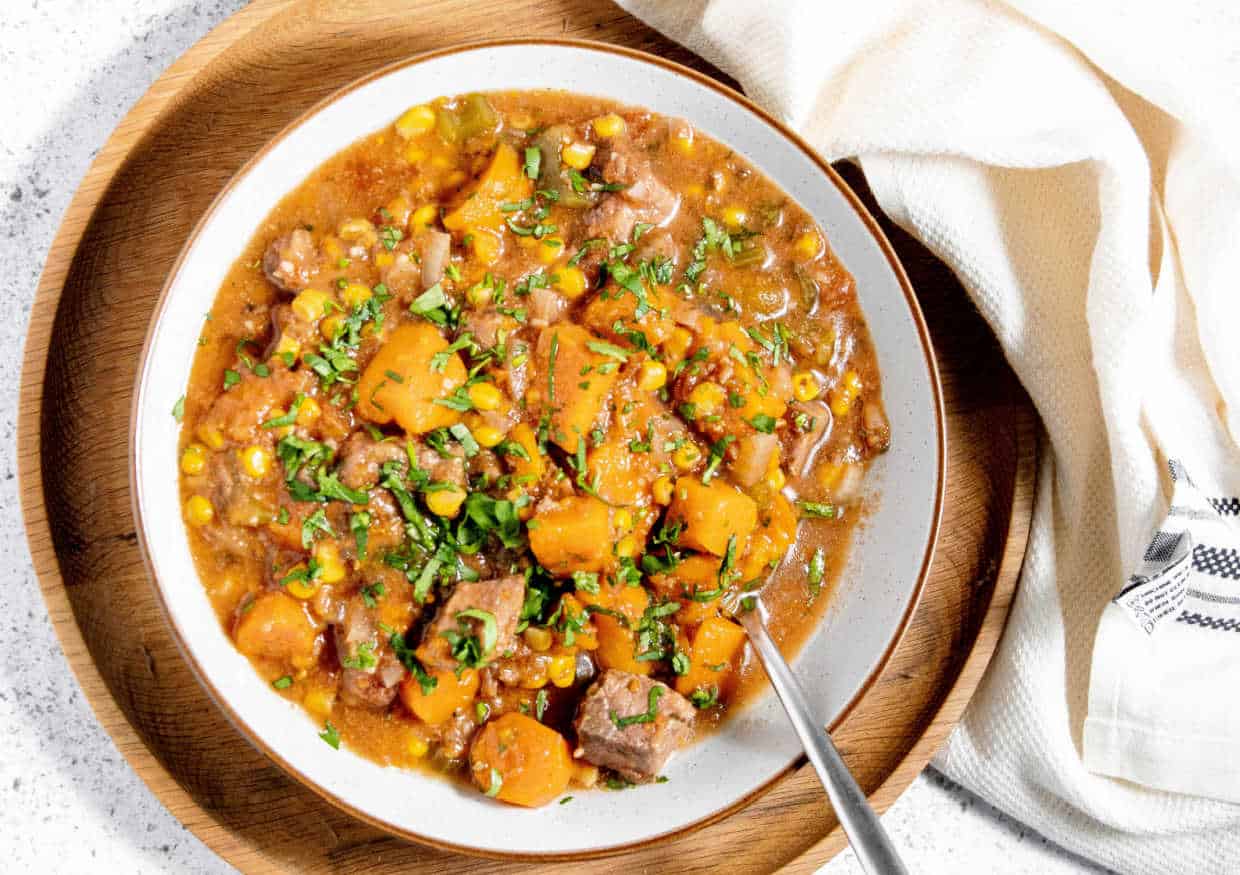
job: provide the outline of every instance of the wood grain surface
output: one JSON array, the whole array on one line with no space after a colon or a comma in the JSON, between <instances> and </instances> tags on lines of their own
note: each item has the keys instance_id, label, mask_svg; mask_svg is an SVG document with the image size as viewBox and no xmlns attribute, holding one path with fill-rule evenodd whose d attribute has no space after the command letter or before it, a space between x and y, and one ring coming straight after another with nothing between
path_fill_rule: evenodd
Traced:
<instances>
[{"instance_id":1,"label":"wood grain surface","mask_svg":"<svg viewBox=\"0 0 1240 875\"><path fill-rule=\"evenodd\" d=\"M224 858L245 872L475 872L479 860L400 841L338 811L286 776L243 740L197 685L164 623L137 548L127 472L130 405L139 354L156 297L187 234L231 174L281 127L335 88L392 60L458 42L498 36L570 36L610 41L650 52L725 77L609 4L590 0L421 0L260 0L219 26L165 72L114 132L78 189L48 256L31 317L21 384L19 455L21 492L33 562L66 656L96 714L131 765L176 817ZM848 762L878 808L887 808L922 768L961 716L1002 631L1027 540L1036 450L1034 414L996 345L952 275L915 241L883 221L922 302L939 357L948 414L948 486L938 555L912 623L882 677L835 734ZM726 865L729 872L812 871L846 843L810 769L802 765L741 811L695 832L589 863L592 871L696 871ZM582 869L582 864L491 863L488 871ZM838 169L873 208L861 174L843 165Z\"/></svg>"}]
</instances>

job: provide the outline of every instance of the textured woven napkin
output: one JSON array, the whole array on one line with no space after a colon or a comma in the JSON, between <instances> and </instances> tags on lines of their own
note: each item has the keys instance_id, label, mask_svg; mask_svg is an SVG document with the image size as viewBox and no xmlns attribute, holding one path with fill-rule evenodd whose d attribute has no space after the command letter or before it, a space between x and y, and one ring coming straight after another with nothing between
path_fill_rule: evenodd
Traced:
<instances>
[{"instance_id":1,"label":"textured woven napkin","mask_svg":"<svg viewBox=\"0 0 1240 875\"><path fill-rule=\"evenodd\" d=\"M1240 853L1240 806L1234 804L1240 749L1240 610L1240 582L1208 570L1228 566L1224 511L1240 490L1240 26L1234 3L1049 0L832 3L821 0L622 0L622 5L735 77L749 95L802 131L828 157L858 159L882 208L952 267L989 323L1040 413L1045 429L1030 547L1005 637L962 723L936 761L949 775L1060 843L1125 872L1234 872ZM1137 573L1166 583L1161 566L1179 556L1191 575L1161 608L1153 596L1143 610L1166 615L1152 624L1121 604L1137 597L1128 580ZM1175 511L1191 487L1216 517L1173 547L1152 538L1188 525ZM1171 458L1193 477L1172 481Z\"/></svg>"}]
</instances>

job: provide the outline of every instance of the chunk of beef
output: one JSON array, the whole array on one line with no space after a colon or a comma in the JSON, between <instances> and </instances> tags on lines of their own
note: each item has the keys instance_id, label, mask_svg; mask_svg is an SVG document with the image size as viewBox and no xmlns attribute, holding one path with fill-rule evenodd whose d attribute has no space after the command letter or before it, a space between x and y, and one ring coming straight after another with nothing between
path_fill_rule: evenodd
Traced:
<instances>
[{"instance_id":1,"label":"chunk of beef","mask_svg":"<svg viewBox=\"0 0 1240 875\"><path fill-rule=\"evenodd\" d=\"M689 701L666 685L653 679L610 668L590 687L581 703L575 725L579 746L576 754L596 765L613 769L626 779L636 782L652 781L675 750L689 742L693 738L695 710ZM625 719L650 713L651 691L656 688L663 690L655 702L653 720L628 723ZM616 723L627 723L623 728Z\"/></svg>"},{"instance_id":2,"label":"chunk of beef","mask_svg":"<svg viewBox=\"0 0 1240 875\"><path fill-rule=\"evenodd\" d=\"M339 450L339 465L338 474L342 482L350 488L362 490L371 488L378 482L383 464L392 461L403 461L407 459L405 448L400 442L393 440L376 441L363 432L356 432L348 438Z\"/></svg>"},{"instance_id":3,"label":"chunk of beef","mask_svg":"<svg viewBox=\"0 0 1240 875\"><path fill-rule=\"evenodd\" d=\"M269 244L263 259L263 270L269 281L278 288L287 292L297 292L307 287L319 270L318 255L311 233L303 228L298 228L275 239Z\"/></svg>"},{"instance_id":4,"label":"chunk of beef","mask_svg":"<svg viewBox=\"0 0 1240 875\"><path fill-rule=\"evenodd\" d=\"M529 315L531 327L544 328L549 325L561 321L570 304L567 299L552 289L540 287L531 291L529 299L530 303Z\"/></svg>"},{"instance_id":5,"label":"chunk of beef","mask_svg":"<svg viewBox=\"0 0 1240 875\"><path fill-rule=\"evenodd\" d=\"M466 470L463 447L458 443L449 441L444 448L446 455L427 445L418 445L416 456L419 468L428 472L432 481L452 483L463 488L466 484Z\"/></svg>"},{"instance_id":6,"label":"chunk of beef","mask_svg":"<svg viewBox=\"0 0 1240 875\"><path fill-rule=\"evenodd\" d=\"M493 650L482 655L488 661L516 649L516 628L525 599L525 579L520 574L501 578L472 582L460 582L440 609L435 619L426 629L418 654L429 668L454 669L458 661L452 656L450 644L442 633L459 630L463 623L481 643L483 639L484 622L474 618L457 619L457 614L472 609L489 613L495 620L497 637Z\"/></svg>"},{"instance_id":7,"label":"chunk of beef","mask_svg":"<svg viewBox=\"0 0 1240 875\"><path fill-rule=\"evenodd\" d=\"M585 217L585 237L604 237L615 242L625 242L630 239L633 229L638 222L659 225L673 217L679 205L679 196L656 177L647 158L640 154L636 145L626 140L618 140L600 149L596 159L605 181L627 186L622 190L604 197Z\"/></svg>"},{"instance_id":8,"label":"chunk of beef","mask_svg":"<svg viewBox=\"0 0 1240 875\"><path fill-rule=\"evenodd\" d=\"M395 698L399 683L406 672L402 664L389 652L377 626L373 610L367 606L361 596L353 596L346 606L343 620L333 627L337 656L343 670L339 687L342 700L348 704L365 708L380 709L387 707Z\"/></svg>"}]
</instances>

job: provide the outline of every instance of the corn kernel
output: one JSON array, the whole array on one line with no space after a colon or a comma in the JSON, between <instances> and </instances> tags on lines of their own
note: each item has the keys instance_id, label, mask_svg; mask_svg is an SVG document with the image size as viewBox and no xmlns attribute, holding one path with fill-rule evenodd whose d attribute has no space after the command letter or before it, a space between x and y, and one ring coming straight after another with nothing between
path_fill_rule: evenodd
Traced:
<instances>
[{"instance_id":1,"label":"corn kernel","mask_svg":"<svg viewBox=\"0 0 1240 875\"><path fill-rule=\"evenodd\" d=\"M550 631L545 628L530 626L523 632L523 637L527 645L533 650L537 652L545 652L550 649L552 642L552 637Z\"/></svg>"},{"instance_id":2,"label":"corn kernel","mask_svg":"<svg viewBox=\"0 0 1240 875\"><path fill-rule=\"evenodd\" d=\"M181 470L188 475L198 475L205 469L207 449L202 444L192 443L184 449L180 462Z\"/></svg>"},{"instance_id":3,"label":"corn kernel","mask_svg":"<svg viewBox=\"0 0 1240 875\"><path fill-rule=\"evenodd\" d=\"M305 397L298 411L296 419L298 425L308 427L314 424L320 417L322 413L322 408L318 401L311 397Z\"/></svg>"},{"instance_id":4,"label":"corn kernel","mask_svg":"<svg viewBox=\"0 0 1240 875\"><path fill-rule=\"evenodd\" d=\"M275 350L276 355L283 356L291 356L295 358L300 354L301 348L301 343L296 339L288 335L282 334Z\"/></svg>"},{"instance_id":5,"label":"corn kernel","mask_svg":"<svg viewBox=\"0 0 1240 875\"><path fill-rule=\"evenodd\" d=\"M457 515L466 497L466 492L454 486L453 488L437 490L427 494L426 503L429 510L439 516L451 519Z\"/></svg>"},{"instance_id":6,"label":"corn kernel","mask_svg":"<svg viewBox=\"0 0 1240 875\"><path fill-rule=\"evenodd\" d=\"M686 443L673 452L673 462L680 470L689 470L701 459L701 452L697 445L692 443Z\"/></svg>"},{"instance_id":7,"label":"corn kernel","mask_svg":"<svg viewBox=\"0 0 1240 875\"><path fill-rule=\"evenodd\" d=\"M429 750L429 744L419 733L410 733L406 744L406 748L409 755L416 759L420 759L426 756Z\"/></svg>"},{"instance_id":8,"label":"corn kernel","mask_svg":"<svg viewBox=\"0 0 1240 875\"><path fill-rule=\"evenodd\" d=\"M492 383L481 382L470 385L466 392L471 402L476 409L484 411L493 411L498 409L502 402L502 395L499 389Z\"/></svg>"},{"instance_id":9,"label":"corn kernel","mask_svg":"<svg viewBox=\"0 0 1240 875\"><path fill-rule=\"evenodd\" d=\"M411 143L406 148L403 154L404 159L411 164L421 164L427 158L427 153L425 149L420 146Z\"/></svg>"},{"instance_id":10,"label":"corn kernel","mask_svg":"<svg viewBox=\"0 0 1240 875\"><path fill-rule=\"evenodd\" d=\"M820 392L821 388L815 375L808 371L802 371L794 374L792 379L795 399L807 403L817 397Z\"/></svg>"},{"instance_id":11,"label":"corn kernel","mask_svg":"<svg viewBox=\"0 0 1240 875\"><path fill-rule=\"evenodd\" d=\"M684 192L685 196L690 198L699 199L703 197L705 193L705 190L703 185L699 183L691 183L685 187Z\"/></svg>"},{"instance_id":12,"label":"corn kernel","mask_svg":"<svg viewBox=\"0 0 1240 875\"><path fill-rule=\"evenodd\" d=\"M360 283L349 283L341 293L342 299L347 306L351 310L367 302L373 295L371 289L365 285Z\"/></svg>"},{"instance_id":13,"label":"corn kernel","mask_svg":"<svg viewBox=\"0 0 1240 875\"><path fill-rule=\"evenodd\" d=\"M773 491L778 491L782 490L786 482L786 476L781 468L777 467L771 472L767 474L766 481L768 487Z\"/></svg>"},{"instance_id":14,"label":"corn kernel","mask_svg":"<svg viewBox=\"0 0 1240 875\"><path fill-rule=\"evenodd\" d=\"M691 332L683 327L677 326L663 343L663 350L668 358L673 361L678 361L684 358L693 342L693 336Z\"/></svg>"},{"instance_id":15,"label":"corn kernel","mask_svg":"<svg viewBox=\"0 0 1240 875\"><path fill-rule=\"evenodd\" d=\"M638 387L644 391L652 392L660 389L666 384L667 376L667 369L661 362L646 360L640 365L638 380Z\"/></svg>"},{"instance_id":16,"label":"corn kernel","mask_svg":"<svg viewBox=\"0 0 1240 875\"><path fill-rule=\"evenodd\" d=\"M734 230L742 229L748 218L746 211L742 208L737 206L730 206L725 208L722 214L722 218L725 225Z\"/></svg>"},{"instance_id":17,"label":"corn kernel","mask_svg":"<svg viewBox=\"0 0 1240 875\"><path fill-rule=\"evenodd\" d=\"M347 241L354 241L363 239L374 232L374 225L365 218L356 217L348 219L341 224L338 230L339 237Z\"/></svg>"},{"instance_id":18,"label":"corn kernel","mask_svg":"<svg viewBox=\"0 0 1240 875\"><path fill-rule=\"evenodd\" d=\"M860 393L862 386L859 376L856 371L850 370L844 374L843 379L830 393L829 404L833 414L838 417L843 417L850 411L853 402Z\"/></svg>"},{"instance_id":19,"label":"corn kernel","mask_svg":"<svg viewBox=\"0 0 1240 875\"><path fill-rule=\"evenodd\" d=\"M549 679L545 669L540 669L540 667L535 667L533 674L527 675L521 680L519 686L525 689L540 689L546 686Z\"/></svg>"},{"instance_id":20,"label":"corn kernel","mask_svg":"<svg viewBox=\"0 0 1240 875\"><path fill-rule=\"evenodd\" d=\"M192 495L185 504L185 513L188 520L192 525L201 527L211 523L215 514L214 509L209 499L201 495Z\"/></svg>"},{"instance_id":21,"label":"corn kernel","mask_svg":"<svg viewBox=\"0 0 1240 875\"><path fill-rule=\"evenodd\" d=\"M225 438L221 430L214 426L204 424L197 429L197 436L202 440L205 445L214 450L219 450L225 445Z\"/></svg>"},{"instance_id":22,"label":"corn kernel","mask_svg":"<svg viewBox=\"0 0 1240 875\"><path fill-rule=\"evenodd\" d=\"M653 496L656 503L661 505L665 505L669 504L672 498L673 488L673 483L669 476L660 476L656 480L653 486Z\"/></svg>"},{"instance_id":23,"label":"corn kernel","mask_svg":"<svg viewBox=\"0 0 1240 875\"><path fill-rule=\"evenodd\" d=\"M499 236L487 231L473 230L472 235L472 246L475 257L485 266L494 265L498 260L502 251L502 243Z\"/></svg>"},{"instance_id":24,"label":"corn kernel","mask_svg":"<svg viewBox=\"0 0 1240 875\"><path fill-rule=\"evenodd\" d=\"M340 556L337 546L331 542L322 542L315 546L314 555L320 567L319 578L322 582L330 584L339 582L344 579L347 570Z\"/></svg>"},{"instance_id":25,"label":"corn kernel","mask_svg":"<svg viewBox=\"0 0 1240 875\"><path fill-rule=\"evenodd\" d=\"M617 137L625 131L625 122L617 113L610 113L593 120L593 125L594 131L597 136L605 138Z\"/></svg>"},{"instance_id":26,"label":"corn kernel","mask_svg":"<svg viewBox=\"0 0 1240 875\"><path fill-rule=\"evenodd\" d=\"M690 155L694 149L694 138L692 128L685 126L676 131L671 139L672 146L683 155Z\"/></svg>"},{"instance_id":27,"label":"corn kernel","mask_svg":"<svg viewBox=\"0 0 1240 875\"><path fill-rule=\"evenodd\" d=\"M616 546L616 555L622 558L632 558L637 552L638 547L636 539L631 535L626 535L620 539Z\"/></svg>"},{"instance_id":28,"label":"corn kernel","mask_svg":"<svg viewBox=\"0 0 1240 875\"><path fill-rule=\"evenodd\" d=\"M596 152L596 147L578 142L573 142L563 147L561 151L561 161L570 167L580 171L586 169L590 164Z\"/></svg>"},{"instance_id":29,"label":"corn kernel","mask_svg":"<svg viewBox=\"0 0 1240 875\"><path fill-rule=\"evenodd\" d=\"M294 312L305 321L312 322L324 316L326 306L332 298L328 292L317 289L306 289L298 294L293 300L291 305Z\"/></svg>"},{"instance_id":30,"label":"corn kernel","mask_svg":"<svg viewBox=\"0 0 1240 875\"><path fill-rule=\"evenodd\" d=\"M374 260L376 267L381 268L390 268L395 262L395 253L384 251L375 255Z\"/></svg>"},{"instance_id":31,"label":"corn kernel","mask_svg":"<svg viewBox=\"0 0 1240 875\"><path fill-rule=\"evenodd\" d=\"M575 299L584 293L587 284L584 273L577 267L566 266L557 271L554 287L570 299Z\"/></svg>"},{"instance_id":32,"label":"corn kernel","mask_svg":"<svg viewBox=\"0 0 1240 875\"><path fill-rule=\"evenodd\" d=\"M471 430L476 441L482 446L488 448L493 448L503 441L505 435L500 430L492 426L483 424Z\"/></svg>"},{"instance_id":33,"label":"corn kernel","mask_svg":"<svg viewBox=\"0 0 1240 875\"><path fill-rule=\"evenodd\" d=\"M576 658L574 653L560 653L551 658L547 671L551 683L558 688L566 688L572 685L575 680L576 670Z\"/></svg>"},{"instance_id":34,"label":"corn kernel","mask_svg":"<svg viewBox=\"0 0 1240 875\"><path fill-rule=\"evenodd\" d=\"M428 204L417 208L412 214L410 222L412 229L416 230L430 226L434 223L438 214L438 207L432 204Z\"/></svg>"},{"instance_id":35,"label":"corn kernel","mask_svg":"<svg viewBox=\"0 0 1240 875\"><path fill-rule=\"evenodd\" d=\"M318 579L294 579L285 584L284 589L288 594L300 600L307 600L314 596L320 585ZM306 571L306 566L303 562L290 568L286 574L293 574Z\"/></svg>"},{"instance_id":36,"label":"corn kernel","mask_svg":"<svg viewBox=\"0 0 1240 875\"><path fill-rule=\"evenodd\" d=\"M537 252L538 260L544 264L553 264L563 252L564 245L562 240L551 238L547 238L540 241Z\"/></svg>"},{"instance_id":37,"label":"corn kernel","mask_svg":"<svg viewBox=\"0 0 1240 875\"><path fill-rule=\"evenodd\" d=\"M398 135L404 139L409 139L429 132L434 126L436 122L436 112L431 106L423 104L412 107L407 110L399 117L394 126Z\"/></svg>"},{"instance_id":38,"label":"corn kernel","mask_svg":"<svg viewBox=\"0 0 1240 875\"><path fill-rule=\"evenodd\" d=\"M324 339L330 342L334 340L344 324L344 317L340 314L333 314L323 319L319 327L320 333Z\"/></svg>"},{"instance_id":39,"label":"corn kernel","mask_svg":"<svg viewBox=\"0 0 1240 875\"><path fill-rule=\"evenodd\" d=\"M440 154L436 154L430 157L430 164L434 169L444 170L453 169L455 165L451 158L446 155Z\"/></svg>"},{"instance_id":40,"label":"corn kernel","mask_svg":"<svg viewBox=\"0 0 1240 875\"><path fill-rule=\"evenodd\" d=\"M708 381L697 384L689 394L689 400L695 407L697 416L713 415L719 410L726 396L724 389L717 383Z\"/></svg>"},{"instance_id":41,"label":"corn kernel","mask_svg":"<svg viewBox=\"0 0 1240 875\"><path fill-rule=\"evenodd\" d=\"M263 447L251 446L239 451L239 458L243 469L248 476L255 479L262 479L270 472L272 460L270 452Z\"/></svg>"},{"instance_id":42,"label":"corn kernel","mask_svg":"<svg viewBox=\"0 0 1240 875\"><path fill-rule=\"evenodd\" d=\"M797 256L804 260L812 260L818 257L822 250L822 240L820 235L815 231L811 231L803 234L798 237L794 244L794 251Z\"/></svg>"},{"instance_id":43,"label":"corn kernel","mask_svg":"<svg viewBox=\"0 0 1240 875\"><path fill-rule=\"evenodd\" d=\"M321 719L325 718L330 715L333 709L336 696L335 691L323 688L314 688L306 693L302 700L303 707L313 715Z\"/></svg>"},{"instance_id":44,"label":"corn kernel","mask_svg":"<svg viewBox=\"0 0 1240 875\"><path fill-rule=\"evenodd\" d=\"M616 510L613 518L613 522L615 529L621 532L627 532L633 528L633 516L631 512L624 508Z\"/></svg>"}]
</instances>

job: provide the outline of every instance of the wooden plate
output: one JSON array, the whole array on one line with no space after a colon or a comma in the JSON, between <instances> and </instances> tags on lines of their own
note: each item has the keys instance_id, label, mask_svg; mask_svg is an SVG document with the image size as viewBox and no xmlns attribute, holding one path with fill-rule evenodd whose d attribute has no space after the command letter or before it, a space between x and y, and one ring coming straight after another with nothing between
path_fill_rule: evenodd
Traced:
<instances>
[{"instance_id":1,"label":"wooden plate","mask_svg":"<svg viewBox=\"0 0 1240 875\"><path fill-rule=\"evenodd\" d=\"M402 3L392 0L259 0L214 30L163 74L112 135L82 183L53 243L33 308L23 370L19 430L19 472L32 558L65 653L99 719L137 772L175 815L224 858L245 871L469 871L477 860L402 842L335 809L290 779L242 740L193 679L164 622L137 549L127 475L128 415L139 352L159 289L188 232L232 173L281 127L335 88L390 61L450 43L511 34L590 37L652 51L718 76L718 72L615 8L587 0L430 0ZM991 337L950 273L909 237L883 222L917 290L939 354L948 416L948 486L937 558L911 625L882 677L835 735L845 757L878 808L890 806L956 724L989 659L1007 613L1027 538L1036 451L1032 410ZM667 871L726 864L730 871L811 870L845 845L811 770L803 766L737 814L694 832L598 861L600 871L652 867ZM860 173L843 165L841 171L873 209ZM494 864L505 872L530 865Z\"/></svg>"}]
</instances>

